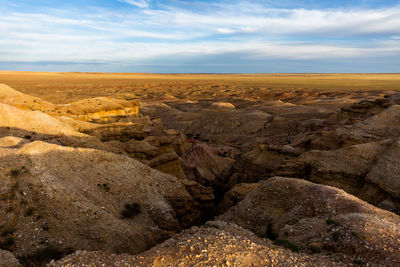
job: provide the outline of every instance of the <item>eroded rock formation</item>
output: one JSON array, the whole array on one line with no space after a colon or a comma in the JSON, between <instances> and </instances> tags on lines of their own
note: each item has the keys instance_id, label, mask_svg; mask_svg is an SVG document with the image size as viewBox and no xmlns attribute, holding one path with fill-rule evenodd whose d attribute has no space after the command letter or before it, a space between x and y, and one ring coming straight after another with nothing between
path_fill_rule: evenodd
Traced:
<instances>
[{"instance_id":1,"label":"eroded rock formation","mask_svg":"<svg viewBox=\"0 0 400 267\"><path fill-rule=\"evenodd\" d=\"M224 265L289 266L344 266L367 263L379 266L396 266L400 261L399 198L400 105L398 93L382 97L381 93L372 92L366 95L359 92L349 98L345 92L303 91L278 92L250 90L246 97L235 94L214 99L201 97L201 92L194 93L193 100L185 100L171 95L163 100L140 102L130 95L125 98L96 97L65 104L55 104L19 92L5 85L0 86L0 248L12 251L23 265L41 264L79 250L60 261L52 261L51 266L107 264L128 264L132 266ZM217 214L220 221L211 221L200 227L194 227L177 235L179 231L212 219ZM0 260L6 258L12 264L19 264L7 253L0 250Z\"/></svg>"},{"instance_id":2,"label":"eroded rock formation","mask_svg":"<svg viewBox=\"0 0 400 267\"><path fill-rule=\"evenodd\" d=\"M204 227L194 227L157 246L146 252L136 256L124 255L115 255L99 252L79 251L57 262L52 262L49 266L53 267L70 266L84 266L104 264L108 266L153 266L157 267L166 266L269 266L322 266L326 267L331 266L346 266L345 263L336 261L326 256L318 255L305 255L292 252L273 245L271 241L260 238L248 231L233 224L229 224L219 221L212 221L207 223Z\"/></svg>"},{"instance_id":3,"label":"eroded rock formation","mask_svg":"<svg viewBox=\"0 0 400 267\"><path fill-rule=\"evenodd\" d=\"M337 188L312 183L301 179L274 177L260 183L260 186L248 194L244 199L225 214L218 217L218 219L232 222L272 239L287 239L297 244L304 250L315 250L317 246L321 251L325 251L350 255L361 258L367 262L392 266L400 261L400 228L398 224L400 217L390 212L379 209Z\"/></svg>"}]
</instances>

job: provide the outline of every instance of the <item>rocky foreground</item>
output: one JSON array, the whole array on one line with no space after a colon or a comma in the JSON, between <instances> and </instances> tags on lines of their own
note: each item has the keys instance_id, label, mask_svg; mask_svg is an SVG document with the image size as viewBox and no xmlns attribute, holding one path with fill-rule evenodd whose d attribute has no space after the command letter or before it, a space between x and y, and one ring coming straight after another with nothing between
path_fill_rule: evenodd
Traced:
<instances>
[{"instance_id":1,"label":"rocky foreground","mask_svg":"<svg viewBox=\"0 0 400 267\"><path fill-rule=\"evenodd\" d=\"M98 97L65 104L55 104L17 91L5 85L0 85L0 266L291 266L400 266L400 105L400 96L394 92L384 97L342 101L336 96L314 94L296 98L297 103L291 103L291 96L269 95L266 101L222 99L215 101L138 102L141 99Z\"/></svg>"}]
</instances>

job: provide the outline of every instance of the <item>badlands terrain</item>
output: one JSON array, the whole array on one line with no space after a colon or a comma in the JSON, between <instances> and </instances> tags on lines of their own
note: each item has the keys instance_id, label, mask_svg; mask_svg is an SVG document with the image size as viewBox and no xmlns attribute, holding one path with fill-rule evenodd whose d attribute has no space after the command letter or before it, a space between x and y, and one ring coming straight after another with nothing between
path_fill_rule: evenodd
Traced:
<instances>
[{"instance_id":1,"label":"badlands terrain","mask_svg":"<svg viewBox=\"0 0 400 267\"><path fill-rule=\"evenodd\" d=\"M400 266L400 74L257 74L250 75L170 74L43 73L2 71L0 75L0 266L329 266Z\"/></svg>"}]
</instances>

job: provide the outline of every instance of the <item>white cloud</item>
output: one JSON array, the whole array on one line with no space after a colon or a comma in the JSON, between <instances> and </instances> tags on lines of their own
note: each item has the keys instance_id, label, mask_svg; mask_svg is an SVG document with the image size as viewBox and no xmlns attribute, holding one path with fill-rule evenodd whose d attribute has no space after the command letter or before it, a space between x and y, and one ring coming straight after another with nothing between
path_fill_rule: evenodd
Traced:
<instances>
[{"instance_id":1,"label":"white cloud","mask_svg":"<svg viewBox=\"0 0 400 267\"><path fill-rule=\"evenodd\" d=\"M400 7L394 7L385 9L373 10L310 10L300 9L286 10L266 9L263 13L239 10L224 9L206 13L199 13L173 8L169 10L146 10L145 14L160 25L173 25L176 27L189 27L192 29L205 29L211 27L215 29L223 29L222 33L239 33L250 32L262 34L271 34L275 35L290 34L302 34L328 36L332 35L343 36L374 34L389 34L391 33L400 34Z\"/></svg>"},{"instance_id":2,"label":"white cloud","mask_svg":"<svg viewBox=\"0 0 400 267\"><path fill-rule=\"evenodd\" d=\"M124 2L128 4L133 5L140 8L148 8L149 6L148 0L121 0Z\"/></svg>"},{"instance_id":3,"label":"white cloud","mask_svg":"<svg viewBox=\"0 0 400 267\"><path fill-rule=\"evenodd\" d=\"M400 56L400 7L396 7L374 10L348 10L260 9L250 8L242 3L241 6L219 4L218 8L194 12L174 7L169 7L163 10L150 9L147 1L123 0L142 9L134 13L119 13L115 11L100 9L93 10L94 13L83 12L79 14L63 13L56 15L49 13L37 14L25 12L3 14L0 18L0 59L4 61L92 61L96 60L126 62L144 62L169 57L183 60L188 57L217 56L229 53L245 55L248 59L301 59L360 58L374 56ZM379 35L363 43L352 41L355 35ZM333 36L344 42L327 41L323 39Z\"/></svg>"},{"instance_id":4,"label":"white cloud","mask_svg":"<svg viewBox=\"0 0 400 267\"><path fill-rule=\"evenodd\" d=\"M329 59L352 58L368 57L372 55L382 57L400 55L400 42L379 44L373 47L363 47L299 43L283 42L256 42L252 41L236 43L228 42L197 42L183 43L153 42L149 43L137 42L114 42L109 40L95 39L88 45L89 36L85 39L49 39L44 46L43 41L21 40L0 40L0 59L7 61L91 61L95 60L125 62L144 62L159 58L172 57L177 60L184 60L191 57L216 56L227 54L239 54L244 55L249 59L262 60L273 59ZM8 47L5 51L2 47Z\"/></svg>"}]
</instances>

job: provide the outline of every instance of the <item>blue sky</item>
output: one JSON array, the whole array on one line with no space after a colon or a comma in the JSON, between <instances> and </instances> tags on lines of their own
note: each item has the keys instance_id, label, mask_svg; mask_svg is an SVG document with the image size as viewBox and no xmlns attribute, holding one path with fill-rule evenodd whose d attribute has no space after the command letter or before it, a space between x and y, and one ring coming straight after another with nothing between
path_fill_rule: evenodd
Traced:
<instances>
[{"instance_id":1,"label":"blue sky","mask_svg":"<svg viewBox=\"0 0 400 267\"><path fill-rule=\"evenodd\" d=\"M186 1L180 0L72 0L68 1L52 0L0 0L0 70L65 71L146 72L220 73L305 72L400 72L400 0L356 0L350 1L282 0L278 1L268 0L243 1L211 0Z\"/></svg>"}]
</instances>

